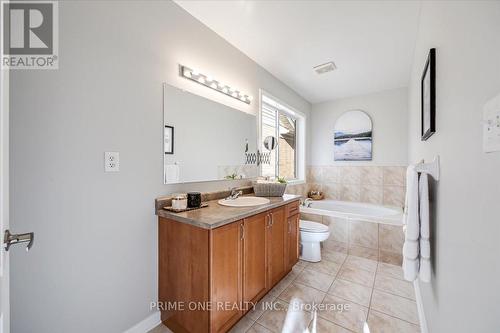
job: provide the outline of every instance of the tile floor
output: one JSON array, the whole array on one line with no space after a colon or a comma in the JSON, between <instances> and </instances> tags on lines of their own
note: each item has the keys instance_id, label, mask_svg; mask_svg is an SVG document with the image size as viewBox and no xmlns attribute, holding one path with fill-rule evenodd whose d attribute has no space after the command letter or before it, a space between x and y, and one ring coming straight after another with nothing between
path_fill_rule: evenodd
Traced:
<instances>
[{"instance_id":1,"label":"tile floor","mask_svg":"<svg viewBox=\"0 0 500 333\"><path fill-rule=\"evenodd\" d=\"M318 310L317 325L317 333L344 332L363 332L363 326L366 321L371 333L399 333L420 332L413 285L403 279L401 267L328 250L323 250L323 260L319 263L308 263L301 260L286 277L278 283L230 332L282 332L287 307L292 297L297 297L308 303L331 305ZM166 327L160 325L149 333L163 333L170 332ZM311 325L310 314L306 311L307 324ZM324 258L335 258L334 262ZM262 306L267 303L267 308ZM274 304L271 309L270 304Z\"/></svg>"}]
</instances>

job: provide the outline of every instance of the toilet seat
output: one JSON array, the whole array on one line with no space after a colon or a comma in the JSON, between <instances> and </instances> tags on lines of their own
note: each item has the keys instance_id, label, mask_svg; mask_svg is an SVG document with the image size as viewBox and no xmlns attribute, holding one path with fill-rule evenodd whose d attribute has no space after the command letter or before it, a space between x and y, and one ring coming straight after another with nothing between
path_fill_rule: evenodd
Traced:
<instances>
[{"instance_id":1,"label":"toilet seat","mask_svg":"<svg viewBox=\"0 0 500 333\"><path fill-rule=\"evenodd\" d=\"M328 226L325 225L320 223L306 220L300 220L299 228L300 230L301 231L313 233L321 233L328 232L329 230Z\"/></svg>"}]
</instances>

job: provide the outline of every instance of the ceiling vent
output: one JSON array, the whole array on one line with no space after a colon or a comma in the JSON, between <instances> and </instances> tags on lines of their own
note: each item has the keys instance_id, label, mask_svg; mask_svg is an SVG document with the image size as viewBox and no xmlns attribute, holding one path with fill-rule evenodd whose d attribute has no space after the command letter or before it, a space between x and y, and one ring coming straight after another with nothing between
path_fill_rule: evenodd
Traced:
<instances>
[{"instance_id":1,"label":"ceiling vent","mask_svg":"<svg viewBox=\"0 0 500 333\"><path fill-rule=\"evenodd\" d=\"M327 63L326 63L313 67L314 71L318 74L322 74L333 71L338 68L336 66L333 62L329 62Z\"/></svg>"}]
</instances>

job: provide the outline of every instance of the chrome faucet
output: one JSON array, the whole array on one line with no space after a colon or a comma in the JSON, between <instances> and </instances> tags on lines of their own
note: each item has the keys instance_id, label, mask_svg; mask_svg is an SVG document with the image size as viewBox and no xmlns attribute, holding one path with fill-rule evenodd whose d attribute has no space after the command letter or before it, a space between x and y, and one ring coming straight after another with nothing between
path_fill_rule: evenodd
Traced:
<instances>
[{"instance_id":1,"label":"chrome faucet","mask_svg":"<svg viewBox=\"0 0 500 333\"><path fill-rule=\"evenodd\" d=\"M244 193L240 190L239 192L237 187L233 187L235 188L231 188L230 191L231 191L229 196L225 199L228 200L234 200L238 198L239 196L243 194Z\"/></svg>"},{"instance_id":2,"label":"chrome faucet","mask_svg":"<svg viewBox=\"0 0 500 333\"><path fill-rule=\"evenodd\" d=\"M311 205L313 200L311 198L307 198L302 201L302 205L303 207L310 208Z\"/></svg>"}]
</instances>

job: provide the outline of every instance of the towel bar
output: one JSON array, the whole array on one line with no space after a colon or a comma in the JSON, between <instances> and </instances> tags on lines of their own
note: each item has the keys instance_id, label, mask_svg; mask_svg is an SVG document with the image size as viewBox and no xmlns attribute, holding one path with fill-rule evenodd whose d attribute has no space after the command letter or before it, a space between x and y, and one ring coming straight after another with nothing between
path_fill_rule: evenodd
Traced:
<instances>
[{"instance_id":1,"label":"towel bar","mask_svg":"<svg viewBox=\"0 0 500 333\"><path fill-rule=\"evenodd\" d=\"M436 156L432 162L426 164L423 160L421 163L417 164L415 168L417 172L422 172L426 173L430 175L437 181L439 180L440 173L439 160L439 156Z\"/></svg>"}]
</instances>

